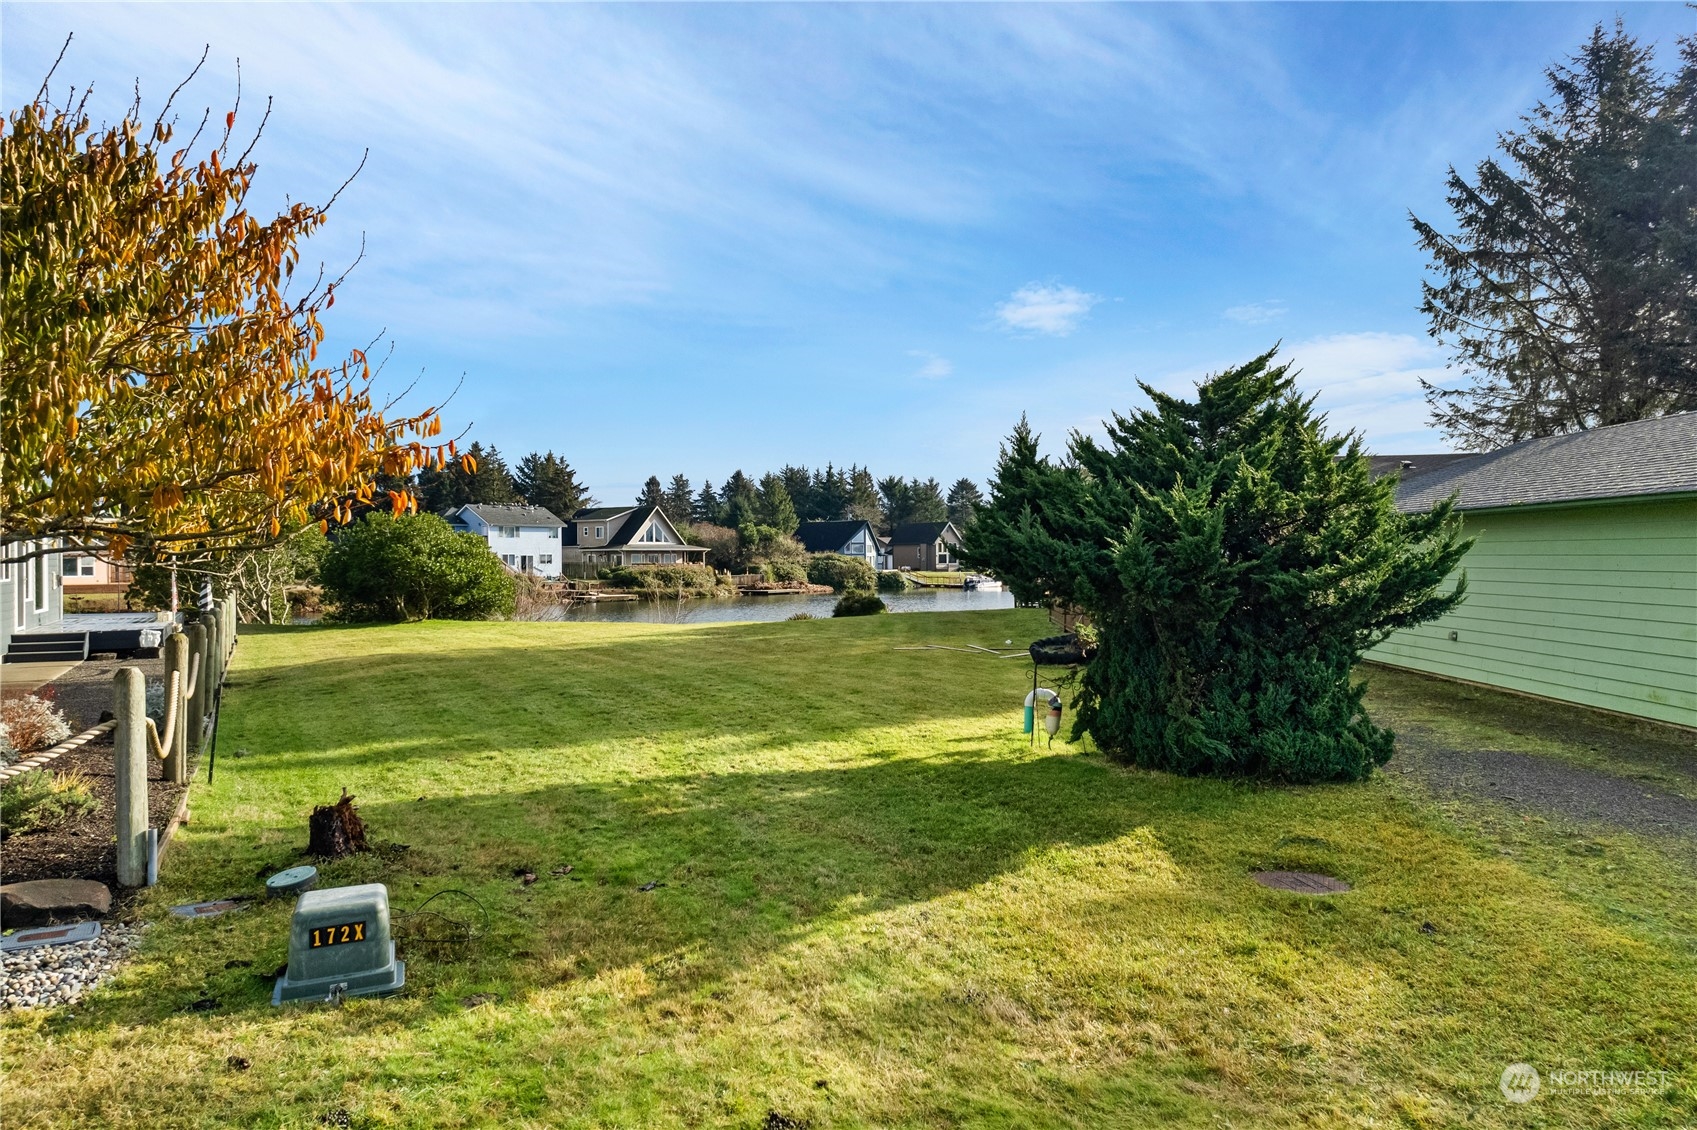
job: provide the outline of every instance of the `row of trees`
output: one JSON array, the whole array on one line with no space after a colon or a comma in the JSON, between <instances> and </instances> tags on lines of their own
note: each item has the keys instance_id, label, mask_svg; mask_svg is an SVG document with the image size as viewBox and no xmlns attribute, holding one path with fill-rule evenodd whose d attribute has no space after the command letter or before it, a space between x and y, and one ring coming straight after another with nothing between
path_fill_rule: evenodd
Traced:
<instances>
[{"instance_id":1,"label":"row of trees","mask_svg":"<svg viewBox=\"0 0 1697 1130\"><path fill-rule=\"evenodd\" d=\"M840 469L828 464L823 470L789 465L754 479L738 469L718 487L706 480L697 489L686 475L676 474L666 483L651 475L634 501L639 505L656 505L679 527L701 525L738 529L752 525L792 535L802 522L863 519L884 534L905 523L953 521L960 528L972 523L984 497L972 479L961 477L945 492L937 478L874 477L867 468L856 466ZM535 504L567 520L578 509L597 505L566 460L552 452L527 454L512 468L495 446L473 441L460 455L419 471L414 481L396 484L416 491L423 509L437 514L468 503Z\"/></svg>"},{"instance_id":2,"label":"row of trees","mask_svg":"<svg viewBox=\"0 0 1697 1130\"><path fill-rule=\"evenodd\" d=\"M469 503L510 504L526 503L544 508L566 520L576 511L596 504L567 461L551 451L544 453L531 452L523 457L515 468L511 469L497 448L473 441L462 456L445 462L441 468L429 467L419 472L415 485L423 510L438 514Z\"/></svg>"},{"instance_id":3,"label":"row of trees","mask_svg":"<svg viewBox=\"0 0 1697 1130\"><path fill-rule=\"evenodd\" d=\"M664 485L658 476L650 476L636 500L638 504L659 506L675 524L713 524L737 529L750 520L791 533L803 522L857 519L868 521L883 535L904 523L954 521L959 527L971 523L984 497L972 479L960 478L945 493L938 479L874 478L869 469L856 465L842 470L830 464L821 470L789 465L754 480L738 469L717 490L709 480L696 490L687 476L677 473Z\"/></svg>"}]
</instances>

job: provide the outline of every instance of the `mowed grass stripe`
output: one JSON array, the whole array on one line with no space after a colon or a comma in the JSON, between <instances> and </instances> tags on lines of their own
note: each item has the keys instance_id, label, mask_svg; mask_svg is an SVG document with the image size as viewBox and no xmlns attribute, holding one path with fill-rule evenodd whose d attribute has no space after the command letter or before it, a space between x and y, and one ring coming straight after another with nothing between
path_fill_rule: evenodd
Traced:
<instances>
[{"instance_id":1,"label":"mowed grass stripe","mask_svg":"<svg viewBox=\"0 0 1697 1130\"><path fill-rule=\"evenodd\" d=\"M1635 842L1609 849L1610 874L1553 859L1531 869L1389 783L1285 790L1126 771L1064 741L1032 749L1017 727L1030 667L957 652L892 650L918 642L995 645L1047 633L1039 614L1012 611L748 625L444 624L248 633L236 656L215 786L196 785L193 816L142 910L160 923L124 979L68 1016L5 1021L8 1123L305 1126L335 1108L370 1126L759 1126L771 1110L818 1127L1252 1125L1605 1125L1691 1116L1697 960L1685 915L1622 917L1606 909L1667 889L1666 858ZM348 788L377 842L409 845L326 866L324 884L384 881L402 910L445 887L467 889L491 909L492 929L474 946L403 940L407 993L340 1009L271 1009L268 974L284 959L288 905L270 902L210 923L167 920L170 903L258 890L261 874L297 861L308 811ZM1503 1104L1496 1078L1512 1062L1670 1069L1672 1093ZM1248 873L1275 867L1329 871L1356 885L1350 895L1313 900L1256 887ZM220 1002L212 1012L183 1011L203 994ZM522 865L542 877L526 888L510 875Z\"/></svg>"}]
</instances>

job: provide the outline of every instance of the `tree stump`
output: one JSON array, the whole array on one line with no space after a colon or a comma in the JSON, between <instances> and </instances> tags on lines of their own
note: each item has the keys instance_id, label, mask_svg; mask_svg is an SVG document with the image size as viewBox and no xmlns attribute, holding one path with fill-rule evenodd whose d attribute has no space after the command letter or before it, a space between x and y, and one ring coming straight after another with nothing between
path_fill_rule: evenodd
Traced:
<instances>
[{"instance_id":1,"label":"tree stump","mask_svg":"<svg viewBox=\"0 0 1697 1130\"><path fill-rule=\"evenodd\" d=\"M354 798L348 795L344 787L341 798L336 804L316 806L309 817L309 854L332 859L367 850L364 826L353 803Z\"/></svg>"}]
</instances>

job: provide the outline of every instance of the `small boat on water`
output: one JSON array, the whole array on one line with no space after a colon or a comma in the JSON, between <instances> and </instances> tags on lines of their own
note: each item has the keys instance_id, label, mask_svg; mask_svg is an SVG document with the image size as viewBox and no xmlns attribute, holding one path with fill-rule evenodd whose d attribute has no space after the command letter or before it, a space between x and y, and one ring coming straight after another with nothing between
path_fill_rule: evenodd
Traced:
<instances>
[{"instance_id":1,"label":"small boat on water","mask_svg":"<svg viewBox=\"0 0 1697 1130\"><path fill-rule=\"evenodd\" d=\"M977 575L968 575L964 581L964 588L969 591L992 592L1002 592L1004 587L1000 581L993 578Z\"/></svg>"}]
</instances>

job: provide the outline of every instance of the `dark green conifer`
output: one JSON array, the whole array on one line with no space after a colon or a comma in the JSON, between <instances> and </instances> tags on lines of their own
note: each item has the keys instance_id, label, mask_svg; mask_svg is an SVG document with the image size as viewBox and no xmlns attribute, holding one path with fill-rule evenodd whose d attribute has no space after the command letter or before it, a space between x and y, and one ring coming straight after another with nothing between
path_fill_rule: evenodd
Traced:
<instances>
[{"instance_id":1,"label":"dark green conifer","mask_svg":"<svg viewBox=\"0 0 1697 1130\"><path fill-rule=\"evenodd\" d=\"M1374 479L1356 436L1329 434L1272 352L1200 383L1193 403L1144 387L1155 407L1108 421L1105 442L1074 434L1065 464L1039 457L1036 439L1023 419L1002 451L990 499L964 537L963 561L1003 578L1019 599L1060 603L1088 614L1100 648L1082 679L1074 732L1088 732L1108 755L1139 765L1181 773L1263 777L1302 782L1360 779L1390 758L1393 734L1369 721L1361 704L1366 684L1351 680L1361 655L1394 630L1431 620L1461 601L1465 580L1440 590L1469 547L1448 502L1420 515L1395 511L1393 477Z\"/></svg>"}]
</instances>

